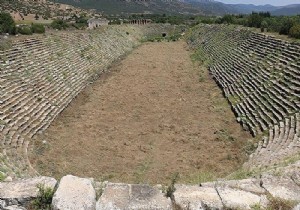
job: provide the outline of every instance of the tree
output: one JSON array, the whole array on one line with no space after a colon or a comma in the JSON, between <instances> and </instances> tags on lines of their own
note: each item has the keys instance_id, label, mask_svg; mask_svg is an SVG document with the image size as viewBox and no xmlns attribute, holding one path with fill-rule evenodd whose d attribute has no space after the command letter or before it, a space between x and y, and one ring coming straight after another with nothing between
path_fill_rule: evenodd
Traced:
<instances>
[{"instance_id":1,"label":"tree","mask_svg":"<svg viewBox=\"0 0 300 210\"><path fill-rule=\"evenodd\" d=\"M264 19L265 18L261 15L257 13L253 12L250 16L249 14L248 21L248 25L249 27L253 27L260 28L261 26L261 24Z\"/></svg>"},{"instance_id":2,"label":"tree","mask_svg":"<svg viewBox=\"0 0 300 210\"><path fill-rule=\"evenodd\" d=\"M268 31L273 32L279 32L281 27L283 23L282 23L283 21L281 17L273 17L266 19L266 20L268 24Z\"/></svg>"},{"instance_id":3,"label":"tree","mask_svg":"<svg viewBox=\"0 0 300 210\"><path fill-rule=\"evenodd\" d=\"M300 39L300 24L296 24L292 27L291 28L289 32L289 35L292 37L299 39Z\"/></svg>"},{"instance_id":4,"label":"tree","mask_svg":"<svg viewBox=\"0 0 300 210\"><path fill-rule=\"evenodd\" d=\"M60 30L65 29L69 26L68 25L65 21L60 19L55 19L57 20L53 20L53 23L52 21L51 26L52 28Z\"/></svg>"},{"instance_id":5,"label":"tree","mask_svg":"<svg viewBox=\"0 0 300 210\"><path fill-rule=\"evenodd\" d=\"M38 20L39 18L38 14L36 14L34 18L36 19L34 20Z\"/></svg>"},{"instance_id":6,"label":"tree","mask_svg":"<svg viewBox=\"0 0 300 210\"><path fill-rule=\"evenodd\" d=\"M47 11L45 11L43 15L43 19L47 20L51 17L51 13L48 9Z\"/></svg>"},{"instance_id":7,"label":"tree","mask_svg":"<svg viewBox=\"0 0 300 210\"><path fill-rule=\"evenodd\" d=\"M17 32L24 35L32 35L33 31L32 33L32 28L30 26L26 25L24 26L18 27L18 28Z\"/></svg>"},{"instance_id":8,"label":"tree","mask_svg":"<svg viewBox=\"0 0 300 210\"><path fill-rule=\"evenodd\" d=\"M15 34L16 32L16 28L15 23L13 19L9 13L1 12L0 13L0 33L4 33Z\"/></svg>"},{"instance_id":9,"label":"tree","mask_svg":"<svg viewBox=\"0 0 300 210\"><path fill-rule=\"evenodd\" d=\"M268 29L268 22L265 20L264 19L261 23L261 32L264 32L267 27Z\"/></svg>"},{"instance_id":10,"label":"tree","mask_svg":"<svg viewBox=\"0 0 300 210\"><path fill-rule=\"evenodd\" d=\"M32 24L31 27L32 32L35 33L41 33L39 34L45 33L45 29L44 25L40 24Z\"/></svg>"},{"instance_id":11,"label":"tree","mask_svg":"<svg viewBox=\"0 0 300 210\"><path fill-rule=\"evenodd\" d=\"M283 22L280 29L279 34L281 34L288 35L290 31L290 30L293 26L294 24L294 20L292 18L288 17L286 17L283 21Z\"/></svg>"},{"instance_id":12,"label":"tree","mask_svg":"<svg viewBox=\"0 0 300 210\"><path fill-rule=\"evenodd\" d=\"M267 18L271 17L271 16L270 12L259 12L259 16L264 17L262 18Z\"/></svg>"},{"instance_id":13,"label":"tree","mask_svg":"<svg viewBox=\"0 0 300 210\"><path fill-rule=\"evenodd\" d=\"M225 15L221 20L222 23L233 24L234 22L235 17L232 15Z\"/></svg>"}]
</instances>

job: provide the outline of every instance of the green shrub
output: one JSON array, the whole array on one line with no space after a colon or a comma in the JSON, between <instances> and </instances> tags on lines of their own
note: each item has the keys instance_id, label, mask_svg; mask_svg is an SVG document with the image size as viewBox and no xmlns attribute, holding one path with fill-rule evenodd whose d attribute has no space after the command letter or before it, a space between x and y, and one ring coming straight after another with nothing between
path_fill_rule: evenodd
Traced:
<instances>
[{"instance_id":1,"label":"green shrub","mask_svg":"<svg viewBox=\"0 0 300 210\"><path fill-rule=\"evenodd\" d=\"M68 23L67 25L66 21L59 19L54 20L51 24L51 27L54 29L63 30L61 29L66 29L68 27Z\"/></svg>"},{"instance_id":2,"label":"green shrub","mask_svg":"<svg viewBox=\"0 0 300 210\"><path fill-rule=\"evenodd\" d=\"M45 33L45 29L44 25L40 24L32 24L31 28L33 33L39 33L40 34Z\"/></svg>"},{"instance_id":3,"label":"green shrub","mask_svg":"<svg viewBox=\"0 0 300 210\"><path fill-rule=\"evenodd\" d=\"M72 17L75 18L75 23L74 23L71 25L77 29L82 30L87 29L85 28L89 25L87 23L88 19L85 14L81 14L80 17L78 17L75 15Z\"/></svg>"},{"instance_id":4,"label":"green shrub","mask_svg":"<svg viewBox=\"0 0 300 210\"><path fill-rule=\"evenodd\" d=\"M251 14L247 17L247 21L245 23L246 26L260 28L262 27L262 22L265 20L270 18L271 16L272 15L268 12L262 12L256 13L258 12L252 12L252 14Z\"/></svg>"},{"instance_id":5,"label":"green shrub","mask_svg":"<svg viewBox=\"0 0 300 210\"><path fill-rule=\"evenodd\" d=\"M296 24L290 29L289 34L290 36L294 38L300 39L300 24Z\"/></svg>"},{"instance_id":6,"label":"green shrub","mask_svg":"<svg viewBox=\"0 0 300 210\"><path fill-rule=\"evenodd\" d=\"M79 30L84 30L86 28L86 24L80 23L73 23L70 25Z\"/></svg>"},{"instance_id":7,"label":"green shrub","mask_svg":"<svg viewBox=\"0 0 300 210\"><path fill-rule=\"evenodd\" d=\"M19 28L18 26L17 32L24 35L31 35L32 33L32 28L29 26L20 26Z\"/></svg>"},{"instance_id":8,"label":"green shrub","mask_svg":"<svg viewBox=\"0 0 300 210\"><path fill-rule=\"evenodd\" d=\"M265 29L268 28L268 22L265 20L264 19L261 23L261 32L265 32Z\"/></svg>"},{"instance_id":9,"label":"green shrub","mask_svg":"<svg viewBox=\"0 0 300 210\"><path fill-rule=\"evenodd\" d=\"M235 17L232 15L224 15L219 21L221 22L219 23L232 24L235 22Z\"/></svg>"},{"instance_id":10,"label":"green shrub","mask_svg":"<svg viewBox=\"0 0 300 210\"><path fill-rule=\"evenodd\" d=\"M46 188L44 184L39 184L37 186L39 190L37 198L34 200L33 200L32 204L34 209L38 209L50 210L51 208L52 199L54 194L54 190L51 188L47 187Z\"/></svg>"},{"instance_id":11,"label":"green shrub","mask_svg":"<svg viewBox=\"0 0 300 210\"><path fill-rule=\"evenodd\" d=\"M283 20L282 24L279 31L279 34L288 35L290 31L290 30L293 26L295 22L295 20L293 18L289 17L285 17Z\"/></svg>"},{"instance_id":12,"label":"green shrub","mask_svg":"<svg viewBox=\"0 0 300 210\"><path fill-rule=\"evenodd\" d=\"M165 192L167 193L165 194L167 198L168 197L172 199L170 200L174 200L174 193L176 190L175 185L179 178L179 173L176 173L172 176L170 185L167 187Z\"/></svg>"},{"instance_id":13,"label":"green shrub","mask_svg":"<svg viewBox=\"0 0 300 210\"><path fill-rule=\"evenodd\" d=\"M34 20L38 20L39 19L39 15L37 13L34 18L36 19Z\"/></svg>"},{"instance_id":14,"label":"green shrub","mask_svg":"<svg viewBox=\"0 0 300 210\"><path fill-rule=\"evenodd\" d=\"M14 20L13 19L9 13L1 12L0 13L0 33L5 33L14 34L16 33L16 29Z\"/></svg>"},{"instance_id":15,"label":"green shrub","mask_svg":"<svg viewBox=\"0 0 300 210\"><path fill-rule=\"evenodd\" d=\"M1 170L0 173L0 182L4 180L6 178L4 174L1 173Z\"/></svg>"}]
</instances>

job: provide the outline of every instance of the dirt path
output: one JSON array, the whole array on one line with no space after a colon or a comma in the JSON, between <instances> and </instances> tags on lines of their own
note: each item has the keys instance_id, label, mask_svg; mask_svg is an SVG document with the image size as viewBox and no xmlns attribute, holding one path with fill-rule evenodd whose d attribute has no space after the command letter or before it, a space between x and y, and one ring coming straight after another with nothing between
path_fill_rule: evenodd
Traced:
<instances>
[{"instance_id":1,"label":"dirt path","mask_svg":"<svg viewBox=\"0 0 300 210\"><path fill-rule=\"evenodd\" d=\"M39 137L35 144L31 159L34 166L41 174L59 177L70 173L75 175L115 181L132 182L166 183L175 172L180 172L182 182L197 182L212 175L223 175L232 171L241 165L245 158L243 147L250 135L242 131L221 92L213 80L209 78L206 70L203 75L204 81L199 80L200 67L196 67L191 61L188 49L184 42L146 43L140 47L118 64L112 67L110 74L104 76L82 92L71 104L52 124L45 134ZM37 143L46 140L48 144Z\"/></svg>"}]
</instances>

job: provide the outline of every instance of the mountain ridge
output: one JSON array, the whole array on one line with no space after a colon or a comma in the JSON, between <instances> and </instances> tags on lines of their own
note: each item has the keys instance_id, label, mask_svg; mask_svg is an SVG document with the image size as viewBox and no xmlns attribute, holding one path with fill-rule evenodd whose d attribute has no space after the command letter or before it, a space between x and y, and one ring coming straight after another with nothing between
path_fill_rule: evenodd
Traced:
<instances>
[{"instance_id":1,"label":"mountain ridge","mask_svg":"<svg viewBox=\"0 0 300 210\"><path fill-rule=\"evenodd\" d=\"M300 4L295 4L284 6L275 6L268 4L263 5L243 4L227 4L214 0L40 0L44 2L50 2L53 6L57 3L75 6L73 7L84 9L92 9L105 14L110 15L151 14L179 14L200 15L221 16L227 14L249 14L253 12L269 12L273 15L279 16L280 15L295 15L300 14ZM34 14L39 14L44 16L44 14L49 13L50 9L46 8L41 13L38 8L32 3L31 7L27 5L21 0L0 0L0 8L3 10L12 11L13 8L17 13L21 12L25 14L32 13L34 7ZM16 6L12 7L12 1L14 5L22 5L17 8ZM37 0L32 0L30 1L23 1L26 2L36 2ZM40 7L45 7L42 5L40 2ZM27 8L26 12L23 8Z\"/></svg>"}]
</instances>

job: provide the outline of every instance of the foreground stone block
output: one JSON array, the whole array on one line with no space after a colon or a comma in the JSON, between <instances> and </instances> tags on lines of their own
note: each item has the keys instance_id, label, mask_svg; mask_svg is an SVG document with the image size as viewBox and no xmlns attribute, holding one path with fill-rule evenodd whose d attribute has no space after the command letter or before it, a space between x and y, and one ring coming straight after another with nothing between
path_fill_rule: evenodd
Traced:
<instances>
[{"instance_id":1,"label":"foreground stone block","mask_svg":"<svg viewBox=\"0 0 300 210\"><path fill-rule=\"evenodd\" d=\"M225 188L221 187L217 187L218 192L225 207L229 208L238 209L251 209L251 207L258 204L265 203L265 196L259 196L255 194L248 192L240 190L230 188L226 187Z\"/></svg>"},{"instance_id":2,"label":"foreground stone block","mask_svg":"<svg viewBox=\"0 0 300 210\"><path fill-rule=\"evenodd\" d=\"M252 193L259 194L265 194L266 192L266 190L260 186L260 181L259 179L251 178L252 179L236 180L231 180L218 183L220 185L226 186L228 187L237 189L245 191Z\"/></svg>"},{"instance_id":3,"label":"foreground stone block","mask_svg":"<svg viewBox=\"0 0 300 210\"><path fill-rule=\"evenodd\" d=\"M10 182L0 182L0 199L4 205L10 206L11 205L24 205L33 199L37 197L39 191L37 186L42 183L45 187L54 188L57 182L54 178L40 176L42 177L38 177Z\"/></svg>"},{"instance_id":4,"label":"foreground stone block","mask_svg":"<svg viewBox=\"0 0 300 210\"><path fill-rule=\"evenodd\" d=\"M101 196L97 203L97 210L121 210L125 209L136 210L165 210L172 209L172 204L170 199L165 197L159 190L154 188L147 185L130 184L114 183L108 183Z\"/></svg>"},{"instance_id":5,"label":"foreground stone block","mask_svg":"<svg viewBox=\"0 0 300 210\"><path fill-rule=\"evenodd\" d=\"M252 178L248 178L250 179L236 180L224 180L212 182L202 183L200 184L204 187L221 187L225 188L226 187L241 190L256 194L265 194L266 192L266 190L262 187L260 185L260 179Z\"/></svg>"},{"instance_id":6,"label":"foreground stone block","mask_svg":"<svg viewBox=\"0 0 300 210\"><path fill-rule=\"evenodd\" d=\"M221 209L223 206L219 196L218 195L216 190L212 187L189 186L187 186L189 185L175 185L176 191L174 192L174 196L176 204L180 205L183 209L197 210L202 209L206 209L207 207L212 208L216 208Z\"/></svg>"},{"instance_id":7,"label":"foreground stone block","mask_svg":"<svg viewBox=\"0 0 300 210\"><path fill-rule=\"evenodd\" d=\"M58 188L54 195L52 202L52 206L54 210L76 210L80 209L85 210L94 210L96 205L96 194L90 179L81 178L71 175L67 175L62 178Z\"/></svg>"},{"instance_id":8,"label":"foreground stone block","mask_svg":"<svg viewBox=\"0 0 300 210\"><path fill-rule=\"evenodd\" d=\"M10 206L7 206L2 209L4 210L28 210L25 208L20 206L14 205Z\"/></svg>"},{"instance_id":9,"label":"foreground stone block","mask_svg":"<svg viewBox=\"0 0 300 210\"><path fill-rule=\"evenodd\" d=\"M300 201L300 188L297 184L296 181L297 176L292 177L293 179L285 177L277 177L270 175L264 175L262 178L263 187L273 196L288 200Z\"/></svg>"},{"instance_id":10,"label":"foreground stone block","mask_svg":"<svg viewBox=\"0 0 300 210\"><path fill-rule=\"evenodd\" d=\"M300 210L300 202L298 205L293 208L293 210Z\"/></svg>"}]
</instances>

